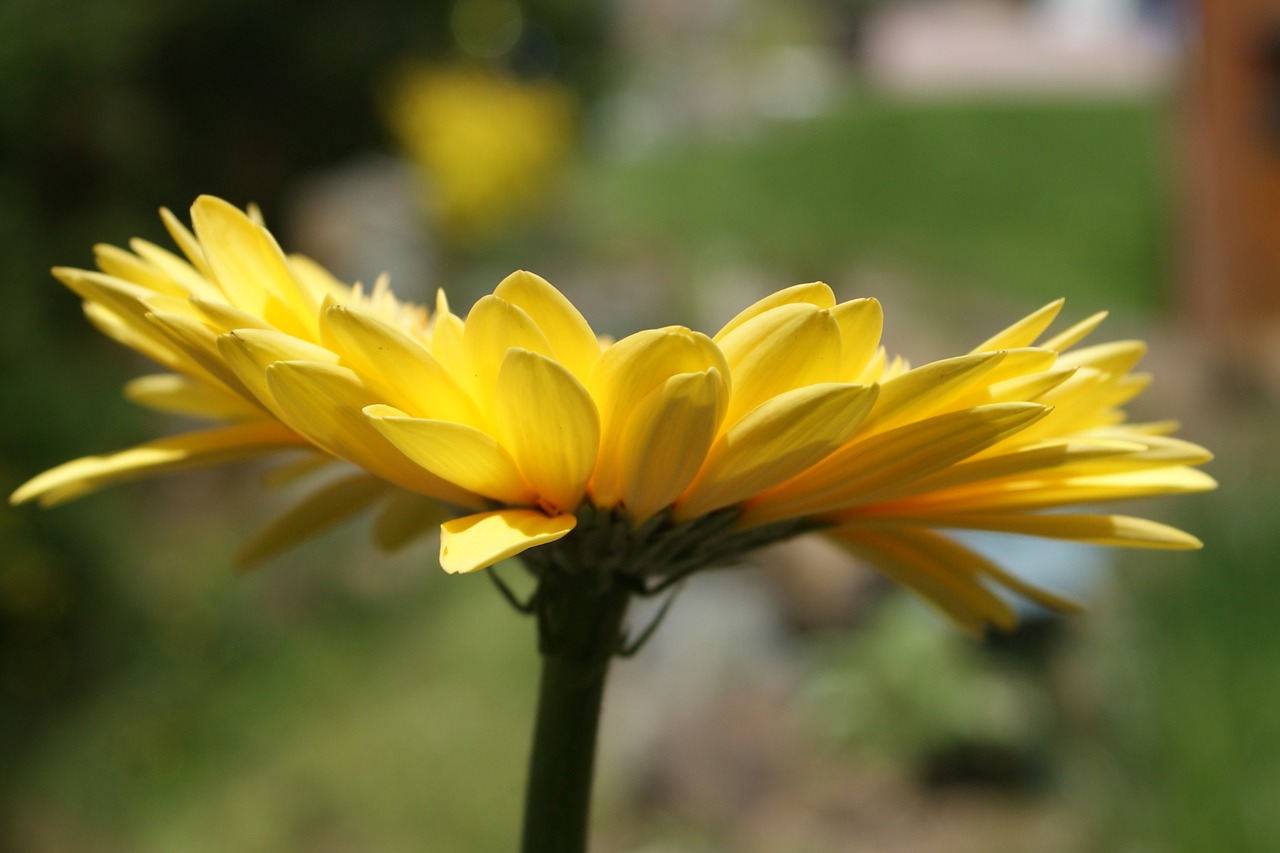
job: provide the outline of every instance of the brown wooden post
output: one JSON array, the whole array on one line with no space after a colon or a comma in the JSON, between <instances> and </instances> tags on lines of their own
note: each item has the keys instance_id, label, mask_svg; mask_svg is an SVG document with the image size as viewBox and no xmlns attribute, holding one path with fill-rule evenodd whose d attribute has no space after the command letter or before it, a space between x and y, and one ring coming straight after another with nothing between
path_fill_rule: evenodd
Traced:
<instances>
[{"instance_id":1,"label":"brown wooden post","mask_svg":"<svg viewBox=\"0 0 1280 853\"><path fill-rule=\"evenodd\" d=\"M1245 382L1280 376L1280 4L1273 0L1200 0L1192 11L1194 42L1191 47L1186 118L1188 214L1184 303L1195 332L1213 346L1213 354L1234 368L1256 370Z\"/></svg>"}]
</instances>

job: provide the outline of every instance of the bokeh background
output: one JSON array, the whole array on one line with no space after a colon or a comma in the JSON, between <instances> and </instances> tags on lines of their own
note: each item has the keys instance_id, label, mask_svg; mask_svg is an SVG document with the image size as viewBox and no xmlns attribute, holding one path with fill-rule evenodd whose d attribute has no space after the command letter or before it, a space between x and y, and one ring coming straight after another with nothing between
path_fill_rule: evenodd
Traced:
<instances>
[{"instance_id":1,"label":"bokeh background","mask_svg":"<svg viewBox=\"0 0 1280 853\"><path fill-rule=\"evenodd\" d=\"M1185 436L1216 449L1220 492L1140 508L1203 537L1204 552L1150 555L984 540L999 558L1089 602L1089 615L1058 622L1029 611L1023 630L975 644L864 570L810 542L775 548L739 570L695 579L649 648L616 668L608 697L594 834L598 851L1037 851L1270 851L1280 836L1280 546L1276 400L1280 385L1280 17L1262 0L1183 4L1158 0L712 0L325 0L135 0L129 3L9 0L0 5L0 354L0 484L6 492L49 465L187 427L129 407L118 388L148 367L89 329L74 298L47 275L52 264L90 266L94 242L166 241L155 208L182 210L202 191L260 206L287 248L315 255L345 279L370 282L385 269L400 294L426 300L442 285L459 311L516 267L534 269L561 287L603 333L678 322L712 330L750 300L785 285L821 277L844 298L873 295L885 302L887 344L916 361L957 352L1060 294L1072 318L1111 308L1104 335L1148 338L1156 386L1135 406L1139 418L1181 417ZM132 485L48 512L25 507L0 511L0 849L19 851L506 851L514 848L536 673L532 625L506 608L484 577L443 577L428 539L397 555L376 554L358 523L241 578L229 569L236 542L290 497L261 487L262 470L249 467Z\"/></svg>"}]
</instances>

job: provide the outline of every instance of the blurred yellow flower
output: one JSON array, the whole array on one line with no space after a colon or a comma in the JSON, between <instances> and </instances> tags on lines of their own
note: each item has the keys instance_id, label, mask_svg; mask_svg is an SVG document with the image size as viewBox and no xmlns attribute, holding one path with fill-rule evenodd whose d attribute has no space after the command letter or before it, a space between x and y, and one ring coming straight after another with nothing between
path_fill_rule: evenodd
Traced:
<instances>
[{"instance_id":1,"label":"blurred yellow flower","mask_svg":"<svg viewBox=\"0 0 1280 853\"><path fill-rule=\"evenodd\" d=\"M361 472L323 488L250 541L244 560L268 556L377 501L385 502L377 527L385 544L395 544L443 516L440 563L448 572L471 572L522 552L536 572L589 564L651 590L700 568L732 561L761 544L816 530L930 600L965 628L1011 627L1015 613L993 585L1061 610L1072 604L1020 580L938 530L979 529L1121 546L1194 549L1195 537L1152 521L1114 514L1045 512L1085 504L1214 488L1214 480L1193 468L1212 458L1203 448L1171 437L1172 423L1127 424L1122 406L1144 389L1150 377L1132 372L1145 347L1134 340L1079 347L1105 316L1100 313L1046 338L1062 302L1052 303L959 356L913 368L880 346L882 311L874 298L837 302L829 286L815 282L786 288L748 307L712 337L680 326L647 330L604 345L578 311L546 281L526 271L512 274L461 319L440 295L434 312L396 301L383 281L369 293L341 285L310 260L285 256L260 222L220 200L204 196L193 206L194 235L166 211L163 217L186 259L139 240L131 252L99 246L99 273L59 268L56 275L84 299L87 315L103 331L171 371L129 383L128 396L146 406L224 422L224 426L159 440L117 454L76 460L33 478L11 500L57 503L121 480L298 447L354 464Z\"/></svg>"},{"instance_id":2,"label":"blurred yellow flower","mask_svg":"<svg viewBox=\"0 0 1280 853\"><path fill-rule=\"evenodd\" d=\"M533 212L544 202L559 168L568 157L575 138L576 110L572 94L553 82L527 83L478 68L415 69L402 75L390 94L389 122L403 150L422 174L427 204L445 239L464 246L509 224L517 216Z\"/></svg>"}]
</instances>

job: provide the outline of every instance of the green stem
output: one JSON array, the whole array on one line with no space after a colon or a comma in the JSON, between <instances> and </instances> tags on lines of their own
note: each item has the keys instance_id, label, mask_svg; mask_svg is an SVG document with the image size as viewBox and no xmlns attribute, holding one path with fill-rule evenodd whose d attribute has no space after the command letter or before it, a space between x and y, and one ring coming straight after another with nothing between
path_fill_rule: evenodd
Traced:
<instances>
[{"instance_id":1,"label":"green stem","mask_svg":"<svg viewBox=\"0 0 1280 853\"><path fill-rule=\"evenodd\" d=\"M586 853L598 721L610 660L619 647L629 591L613 584L598 588L582 575L543 576L538 593L538 615L543 655L536 724L527 782L522 853Z\"/></svg>"}]
</instances>

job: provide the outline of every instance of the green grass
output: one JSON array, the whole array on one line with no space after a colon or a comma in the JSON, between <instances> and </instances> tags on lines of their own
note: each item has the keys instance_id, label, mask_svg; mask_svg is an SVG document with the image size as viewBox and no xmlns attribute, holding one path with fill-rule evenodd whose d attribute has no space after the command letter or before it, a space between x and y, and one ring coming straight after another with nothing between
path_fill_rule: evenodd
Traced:
<instances>
[{"instance_id":1,"label":"green grass","mask_svg":"<svg viewBox=\"0 0 1280 853\"><path fill-rule=\"evenodd\" d=\"M866 100L811 122L769 126L752 138L667 149L635 163L597 163L580 175L577 206L600 244L679 251L689 258L709 246L728 244L798 280L808 277L833 278L850 262L897 263L937 286L993 288L1044 301L1062 295L1135 307L1152 305L1166 276L1170 199L1163 146L1167 117L1153 104L1143 102L979 103L884 103Z\"/></svg>"}]
</instances>

